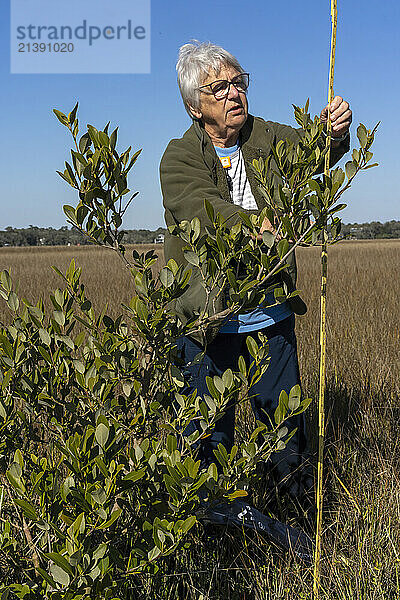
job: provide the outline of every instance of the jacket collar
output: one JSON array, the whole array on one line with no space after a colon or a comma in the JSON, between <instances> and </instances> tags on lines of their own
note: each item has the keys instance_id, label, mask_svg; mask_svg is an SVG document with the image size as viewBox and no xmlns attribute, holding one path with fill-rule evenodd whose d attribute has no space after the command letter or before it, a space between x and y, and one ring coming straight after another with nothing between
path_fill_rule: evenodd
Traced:
<instances>
[{"instance_id":1,"label":"jacket collar","mask_svg":"<svg viewBox=\"0 0 400 600\"><path fill-rule=\"evenodd\" d=\"M249 114L247 119L240 132L240 143L245 161L246 174L249 181L252 192L257 204L260 210L265 204L258 188L258 183L250 166L253 159L266 158L269 151L268 144L266 144L266 136L268 136L268 129L262 125L264 122ZM227 183L226 176L218 158L213 144L202 123L194 119L193 126L188 130L194 132L199 141L202 155L206 164L215 175L214 181L218 188L222 197L227 201L232 201Z\"/></svg>"},{"instance_id":2,"label":"jacket collar","mask_svg":"<svg viewBox=\"0 0 400 600\"><path fill-rule=\"evenodd\" d=\"M258 158L261 156L266 158L266 136L269 137L269 131L267 127L261 126L261 123L253 115L249 114L247 119L240 132L240 144L246 157ZM206 154L210 153L214 160L218 160L213 144L202 123L195 119L191 128L200 142L202 153Z\"/></svg>"}]
</instances>

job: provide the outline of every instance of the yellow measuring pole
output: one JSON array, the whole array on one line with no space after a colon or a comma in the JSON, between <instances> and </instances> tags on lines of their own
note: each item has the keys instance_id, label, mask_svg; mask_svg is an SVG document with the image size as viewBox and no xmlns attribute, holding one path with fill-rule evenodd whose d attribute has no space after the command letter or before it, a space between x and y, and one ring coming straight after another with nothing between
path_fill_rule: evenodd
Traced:
<instances>
[{"instance_id":1,"label":"yellow measuring pole","mask_svg":"<svg viewBox=\"0 0 400 600\"><path fill-rule=\"evenodd\" d=\"M323 480L324 443L325 437L325 410L324 406L326 374L326 302L327 280L327 244L324 237L322 245L321 258L321 287L320 310L320 362L318 416L318 457L316 509L317 513L315 547L313 588L314 600L318 600L320 587L320 570L322 538ZM329 107L334 97L333 87L335 60L337 22L337 0L331 0L331 18L332 24L329 79L328 100ZM330 111L328 107L327 137L326 141L327 147L327 153L325 157L325 176L328 177L330 173L330 156L331 128Z\"/></svg>"}]
</instances>

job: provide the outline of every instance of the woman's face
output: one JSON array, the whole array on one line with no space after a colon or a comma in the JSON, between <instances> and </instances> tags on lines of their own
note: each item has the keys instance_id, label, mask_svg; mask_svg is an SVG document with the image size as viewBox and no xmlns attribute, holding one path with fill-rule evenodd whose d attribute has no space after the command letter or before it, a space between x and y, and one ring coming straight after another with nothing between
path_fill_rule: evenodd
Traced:
<instances>
[{"instance_id":1,"label":"woman's face","mask_svg":"<svg viewBox=\"0 0 400 600\"><path fill-rule=\"evenodd\" d=\"M204 91L200 90L200 108L196 110L192 108L192 112L196 118L200 119L204 124L206 131L211 131L218 137L225 137L231 135L233 131L239 132L246 121L248 113L248 106L246 93L238 90L232 83L225 98L218 99L210 92L210 87ZM212 71L201 85L212 83L217 80L223 80L232 81L232 79L241 73L234 68L223 64L217 76Z\"/></svg>"}]
</instances>

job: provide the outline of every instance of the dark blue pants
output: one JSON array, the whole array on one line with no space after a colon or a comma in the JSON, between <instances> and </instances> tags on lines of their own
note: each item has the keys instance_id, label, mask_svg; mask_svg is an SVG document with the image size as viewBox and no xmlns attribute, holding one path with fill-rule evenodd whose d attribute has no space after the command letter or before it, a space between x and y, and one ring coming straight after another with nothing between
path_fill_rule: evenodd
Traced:
<instances>
[{"instance_id":1,"label":"dark blue pants","mask_svg":"<svg viewBox=\"0 0 400 600\"><path fill-rule=\"evenodd\" d=\"M280 392L284 390L288 393L293 386L300 383L296 339L294 329L295 316L294 315L261 331L268 337L270 362L266 371L259 381L249 392L252 396L251 403L255 418L267 424L274 423L274 412L278 404ZM206 384L206 376L220 375L227 369L238 370L238 359L241 354L249 367L252 359L247 350L246 338L249 334L219 333L207 347L205 356L201 363L191 364L194 358L202 349L195 341L186 337L179 340L178 347L185 364L184 370L190 387L184 393L189 393L196 389L199 396L209 393ZM293 497L298 497L308 485L304 483L305 474L302 465L306 452L306 442L304 414L288 419L285 424L289 430L297 429L295 434L288 443L285 449L272 455L271 460L271 475L280 488L286 491ZM202 460L208 463L216 460L212 450L221 442L228 450L233 445L235 422L235 409L233 405L216 424L211 436L202 442L200 453ZM185 434L189 435L194 431L196 424L192 422ZM257 331L252 335L257 341Z\"/></svg>"}]
</instances>

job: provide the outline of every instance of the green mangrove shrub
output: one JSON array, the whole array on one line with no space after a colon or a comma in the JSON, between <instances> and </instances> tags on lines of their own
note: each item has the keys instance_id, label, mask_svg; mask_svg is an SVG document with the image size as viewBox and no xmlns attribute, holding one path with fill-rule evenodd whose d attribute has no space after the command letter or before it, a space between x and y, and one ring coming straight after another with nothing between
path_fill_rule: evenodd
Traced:
<instances>
[{"instance_id":1,"label":"green mangrove shrub","mask_svg":"<svg viewBox=\"0 0 400 600\"><path fill-rule=\"evenodd\" d=\"M311 399L302 399L298 386L281 395L274 422L268 427L259 422L249 438L229 449L219 446L212 464L204 467L198 458L198 447L231 402L242 402L251 396L252 388L268 367L268 344L261 334L246 339L252 361L248 365L241 356L236 370L206 380L209 392L203 399L187 392L185 377L176 352L176 341L181 335L202 334L207 340L207 331L232 312L250 310L264 299L274 275L288 269L287 259L299 244L314 244L328 235L325 224L327 216L331 221L330 237L337 236L340 226L338 200L359 170L368 169L374 132L360 126L358 132L361 147L346 166L347 180L339 168L329 178L317 177L323 159L322 124L297 107L294 114L306 132L298 146L280 141L266 161L256 161L253 166L268 204L260 216L242 216L232 228L206 203L210 224L203 230L197 218L177 225L173 232L184 240L187 269L170 260L156 277L152 272L156 253L129 252L123 245L122 219L133 197L128 187L128 176L140 152L117 151L117 128L110 133L108 124L102 131L90 125L80 138L76 107L67 115L55 110L56 117L72 133L74 148L61 176L78 193L78 204L63 207L69 223L86 234L93 243L116 251L132 276L132 298L115 320L104 312L96 312L82 282L80 269L73 260L65 273L59 272L61 286L50 295L52 309L45 311L42 300L34 305L19 297L9 272L0 274L0 294L11 312L13 322L0 328L0 598L70 600L132 597L132 585L144 574L158 571L163 558L179 551L191 540L189 535L198 520L199 509L216 500L230 501L245 495L256 474L256 465L284 447L290 435L284 419L305 410ZM182 324L172 306L188 287L192 271L199 270L205 292L204 309L190 321ZM224 292L227 308L213 317L212 304ZM274 292L277 303L298 293L284 286ZM276 231L257 234L266 215ZM189 423L196 419L198 428L191 436L182 435Z\"/></svg>"}]
</instances>

